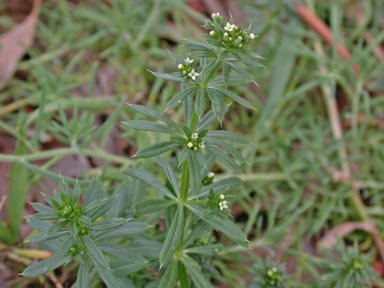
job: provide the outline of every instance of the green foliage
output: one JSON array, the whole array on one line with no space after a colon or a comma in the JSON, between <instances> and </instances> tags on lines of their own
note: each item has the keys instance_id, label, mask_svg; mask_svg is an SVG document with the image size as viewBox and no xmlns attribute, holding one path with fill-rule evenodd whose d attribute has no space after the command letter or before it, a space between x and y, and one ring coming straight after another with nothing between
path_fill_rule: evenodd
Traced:
<instances>
[{"instance_id":1,"label":"green foliage","mask_svg":"<svg viewBox=\"0 0 384 288\"><path fill-rule=\"evenodd\" d=\"M264 260L259 260L257 265L254 266L253 269L257 274L257 275L253 282L254 284L249 287L258 288L270 288L275 287L280 288L284 288L291 287L287 283L288 276L285 275L285 269L284 264L280 265L276 265L268 259Z\"/></svg>"},{"instance_id":2,"label":"green foliage","mask_svg":"<svg viewBox=\"0 0 384 288\"><path fill-rule=\"evenodd\" d=\"M376 271L371 267L370 262L371 262L366 255L361 255L358 247L356 244L351 247L347 247L343 242L339 241L333 251L324 250L326 258L321 260L319 267L325 271L322 277L321 285L325 287L365 287L370 287L373 285L381 282L377 275Z\"/></svg>"},{"instance_id":3,"label":"green foliage","mask_svg":"<svg viewBox=\"0 0 384 288\"><path fill-rule=\"evenodd\" d=\"M336 40L343 43L352 54L350 62L337 56L337 46L325 48L325 56L317 55L312 44L322 41L302 23L292 8L295 1L238 1L253 25L252 31L238 27L229 18L228 23L218 14L208 20L180 1L106 1L81 1L75 5L70 1L46 0L37 29L37 46L31 49L18 68L29 71L28 80L12 79L7 90L0 93L0 103L7 108L12 101L29 107L39 106L23 123L28 132L36 126L32 141L17 128L18 113L1 114L0 126L24 145L23 151L10 155L1 154L0 159L17 167L11 177L14 183L16 215L22 215L24 192L42 178L65 179L66 183L76 183L76 179L62 177L49 169L65 155L76 155L104 159L105 166L89 170L89 174L98 175L106 189L104 195L94 205L102 205L102 199L119 195L112 207L99 218L90 221L91 229L81 237L88 247L74 243L68 257L60 253L68 236L67 228L35 244L54 253L56 263L46 266L46 259L34 267L35 273L60 266L71 271L64 263L74 260L78 266L76 287L100 287L100 279L109 287L212 287L221 282L232 287L245 287L249 284L239 275L254 274L256 286L280 279L287 287L362 287L376 281L369 262L361 253L377 253L368 233L357 231L345 236L345 243L358 242L360 256L346 257L352 253L346 248L324 261L302 252L317 241L330 228L346 221L356 221L360 216L350 201L351 185L332 178L345 162L338 154L341 145L346 146L350 165L368 215L382 228L383 153L379 119L383 113L382 97L369 97L381 93L383 69L371 49L383 39L380 15L383 5L378 1L365 1L362 5L363 22L355 23L349 14L358 1L305 1L306 5L329 24ZM106 137L118 118L122 120L129 145L138 148L135 159L107 153L104 148ZM341 99L340 114L345 138L334 141L322 92L323 84L331 88L331 98ZM294 272L285 278L283 267L265 261L249 271L248 265L260 261L253 248L280 250L283 262L288 257L295 258ZM62 207L60 217L79 230L76 221L86 203L65 198L69 206ZM105 68L118 71L113 89L98 95ZM202 42L186 39L174 47L179 38L202 33L199 26L184 23L204 23L207 33ZM30 220L31 226L45 233L59 220ZM46 150L44 133L48 133L68 147ZM105 115L114 110L102 127L95 131L93 118L101 111ZM10 241L9 224L0 222L0 239ZM359 259L367 271L362 274L350 269L353 259ZM129 99L153 108L133 104L126 108L121 95L128 95ZM362 73L355 75L350 69L353 63L359 64ZM28 181L21 181L18 172L28 171ZM266 68L261 70L260 57L252 52L256 46ZM364 40L365 32L374 36L371 45ZM327 75L319 75L319 64L329 71ZM9 217L19 227L22 219ZM77 180L82 185L89 185L87 178ZM121 227L119 221L136 218ZM47 160L41 167L30 162ZM236 206L235 217L231 217L232 204ZM254 79L261 83L260 88L253 86ZM282 249L282 242L290 244L288 249ZM264 107L257 113L253 107ZM271 268L273 279L267 274ZM166 53L165 46L173 51ZM325 281L323 275L333 280ZM242 176L230 176L234 172Z\"/></svg>"},{"instance_id":4,"label":"green foliage","mask_svg":"<svg viewBox=\"0 0 384 288\"><path fill-rule=\"evenodd\" d=\"M133 110L162 122L162 124L145 120L132 120L123 123L125 128L155 132L169 135L169 140L156 143L138 150L135 156L139 158L149 158L172 151L177 153L178 167L182 167L180 184L178 178L179 174L169 162L157 157L157 162L167 178L165 185L144 169L130 168L124 173L149 185L158 192L159 199L150 199L137 203L133 211L136 216L144 216L155 213L157 217L165 211L167 228L162 239L163 243L158 258L161 271L165 271L159 286L173 285L177 279L187 288L191 280L196 287L211 287L209 272L205 267L209 264L209 258L218 253L222 246L214 243L214 238L205 240L201 246L199 239L204 238L215 230L219 231L235 242L246 247L248 242L242 230L228 218L228 201L223 193L227 194L241 182L236 177L214 181L214 174L210 171L216 160L238 173L242 171L233 158L243 163L246 159L228 142L246 144L250 143L246 137L229 131L208 129L216 118L222 121L227 111L226 97L248 108L253 108L252 104L229 90L230 86L237 81L232 81L230 67L236 67L235 62L245 62L238 52L251 57L257 56L245 52L245 46L255 37L232 24L227 24L224 29L231 35L227 41L224 31L223 46L209 40L208 45L193 41L187 41L187 47L200 55L199 65L194 65L194 60L187 57L182 63L177 61L179 72L168 74L153 72L156 77L182 83L182 90L169 100L167 108L175 108L181 103L189 114L185 116L185 123L180 125L162 114L150 108L138 105L129 105ZM51 207L38 203L32 205L37 212L30 221L31 225L36 221L53 221L45 226L41 233L30 238L30 242L54 241L53 255L50 259L35 263L22 272L24 276L33 277L46 273L64 264L74 260L80 263L79 274L75 287L85 287L90 281L86 274L94 267L105 284L109 287L123 287L123 278L154 264L146 260L143 255L135 255L134 259L128 258L113 260L113 256L122 257L102 248L112 238L117 245L117 238L133 234L129 230L132 224L143 226L138 229L141 233L148 227L145 223L134 223L125 218L109 218L110 212L118 207L117 193L109 197L99 183L91 183L84 195L83 204L79 203L83 193L79 184L74 185L73 193L67 185L61 185L60 193L45 197ZM77 107L70 121L62 111L59 115L60 125L55 122L51 130L54 136L78 150L90 144L95 139L92 126L93 120L90 114L84 112L79 118ZM220 69L226 61L232 65L225 68L225 76L220 76ZM205 102L211 101L212 110L206 111ZM124 246L115 246L114 249L121 250ZM217 28L218 33L224 28ZM237 40L231 41L235 35ZM205 57L200 53L206 52Z\"/></svg>"},{"instance_id":5,"label":"green foliage","mask_svg":"<svg viewBox=\"0 0 384 288\"><path fill-rule=\"evenodd\" d=\"M49 272L73 261L79 262L78 278L74 287L89 287L91 283L90 272L94 266L102 280L109 287L125 287L121 279L117 279L116 272L111 269L115 262L115 258L121 258L125 261L131 261L137 265L149 262L139 253L132 255L117 253L112 251L124 250L123 246L117 244L119 239L132 236L137 233L142 233L150 227L145 223L133 222L128 218L107 218L108 212L118 208L118 195L108 196L101 183L94 181L85 191L78 183L72 188L62 181L59 192L55 192L52 196L44 195L49 206L39 203L32 203L33 208L38 212L28 219L31 226L40 231L40 233L32 236L26 241L46 245L53 254L50 258L31 265L21 274L26 277L35 277Z\"/></svg>"}]
</instances>

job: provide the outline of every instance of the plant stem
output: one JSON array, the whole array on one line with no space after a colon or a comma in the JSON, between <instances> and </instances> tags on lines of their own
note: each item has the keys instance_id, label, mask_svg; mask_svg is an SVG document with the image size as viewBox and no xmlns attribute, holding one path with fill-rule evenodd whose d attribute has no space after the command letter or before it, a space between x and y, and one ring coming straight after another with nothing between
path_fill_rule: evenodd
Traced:
<instances>
[{"instance_id":1,"label":"plant stem","mask_svg":"<svg viewBox=\"0 0 384 288\"><path fill-rule=\"evenodd\" d=\"M186 160L183 164L182 171L182 175L180 191L180 198L183 202L187 200L188 198L189 179L189 170L188 161Z\"/></svg>"},{"instance_id":2,"label":"plant stem","mask_svg":"<svg viewBox=\"0 0 384 288\"><path fill-rule=\"evenodd\" d=\"M135 161L116 155L110 154L100 150L82 149L78 152L73 149L74 148L61 148L38 152L33 154L17 155L0 154L0 161L4 162L15 163L20 162L18 163L34 161L43 160L55 157L71 155L82 154L87 156L94 157L125 165L132 165Z\"/></svg>"}]
</instances>

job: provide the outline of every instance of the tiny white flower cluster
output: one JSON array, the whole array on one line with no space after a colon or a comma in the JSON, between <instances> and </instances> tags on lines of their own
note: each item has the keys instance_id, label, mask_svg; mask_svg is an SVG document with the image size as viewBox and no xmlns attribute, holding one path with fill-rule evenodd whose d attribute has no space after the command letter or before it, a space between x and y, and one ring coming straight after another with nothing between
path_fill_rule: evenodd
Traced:
<instances>
[{"instance_id":1,"label":"tiny white flower cluster","mask_svg":"<svg viewBox=\"0 0 384 288\"><path fill-rule=\"evenodd\" d=\"M219 205L220 212L221 211L225 210L223 209L227 209L229 208L228 206L228 202L224 199L226 198L224 194L220 194L219 198L220 200L218 205Z\"/></svg>"},{"instance_id":2,"label":"tiny white flower cluster","mask_svg":"<svg viewBox=\"0 0 384 288\"><path fill-rule=\"evenodd\" d=\"M243 30L239 27L233 23L227 22L223 23L223 17L218 13L214 13L211 15L214 25L211 21L206 22L205 28L210 29L209 36L213 39L220 42L225 45L228 50L239 49L244 49L248 45L249 45L251 41L255 39L255 35L252 33L248 34L247 30ZM223 24L224 32L215 24Z\"/></svg>"},{"instance_id":3,"label":"tiny white flower cluster","mask_svg":"<svg viewBox=\"0 0 384 288\"><path fill-rule=\"evenodd\" d=\"M177 67L184 76L184 77L188 78L188 77L195 81L200 74L201 73L196 72L192 66L192 62L193 64L194 60L188 57L184 59L185 64L180 64L179 63Z\"/></svg>"},{"instance_id":4,"label":"tiny white flower cluster","mask_svg":"<svg viewBox=\"0 0 384 288\"><path fill-rule=\"evenodd\" d=\"M268 270L267 272L268 276L271 276L278 271L276 267L273 268Z\"/></svg>"},{"instance_id":5,"label":"tiny white flower cluster","mask_svg":"<svg viewBox=\"0 0 384 288\"><path fill-rule=\"evenodd\" d=\"M188 57L184 59L185 63L190 64L194 62L194 60L189 58L190 57Z\"/></svg>"},{"instance_id":6,"label":"tiny white flower cluster","mask_svg":"<svg viewBox=\"0 0 384 288\"><path fill-rule=\"evenodd\" d=\"M198 133L194 132L196 133L192 133L190 140L191 141L187 143L187 147L192 150L197 151L197 150L206 148L205 144L203 139L199 139L199 137Z\"/></svg>"},{"instance_id":7,"label":"tiny white flower cluster","mask_svg":"<svg viewBox=\"0 0 384 288\"><path fill-rule=\"evenodd\" d=\"M232 31L236 28L238 27L234 24L229 24L231 23L227 22L225 27L223 28L227 31L233 32Z\"/></svg>"},{"instance_id":8,"label":"tiny white flower cluster","mask_svg":"<svg viewBox=\"0 0 384 288\"><path fill-rule=\"evenodd\" d=\"M210 172L206 175L210 178L211 178L215 176L215 173L214 172Z\"/></svg>"},{"instance_id":9,"label":"tiny white flower cluster","mask_svg":"<svg viewBox=\"0 0 384 288\"><path fill-rule=\"evenodd\" d=\"M196 70L192 69L190 73L188 73L188 75L192 80L196 80L196 79L200 74L194 71Z\"/></svg>"}]
</instances>

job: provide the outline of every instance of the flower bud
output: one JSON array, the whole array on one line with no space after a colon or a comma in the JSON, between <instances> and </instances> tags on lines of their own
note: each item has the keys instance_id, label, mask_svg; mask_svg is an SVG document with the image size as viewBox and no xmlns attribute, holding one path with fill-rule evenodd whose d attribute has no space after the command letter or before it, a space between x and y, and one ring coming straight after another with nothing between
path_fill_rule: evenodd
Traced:
<instances>
[{"instance_id":1,"label":"flower bud","mask_svg":"<svg viewBox=\"0 0 384 288\"><path fill-rule=\"evenodd\" d=\"M219 12L215 13L212 13L211 18L212 16L213 21L217 23L222 23L223 19L223 18L219 13Z\"/></svg>"}]
</instances>

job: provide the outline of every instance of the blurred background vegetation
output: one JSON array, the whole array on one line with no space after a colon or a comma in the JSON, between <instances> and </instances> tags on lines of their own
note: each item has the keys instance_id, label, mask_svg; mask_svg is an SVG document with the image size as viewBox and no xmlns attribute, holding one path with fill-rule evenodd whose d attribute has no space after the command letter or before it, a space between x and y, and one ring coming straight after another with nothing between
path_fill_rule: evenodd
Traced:
<instances>
[{"instance_id":1,"label":"blurred background vegetation","mask_svg":"<svg viewBox=\"0 0 384 288\"><path fill-rule=\"evenodd\" d=\"M192 0L188 1L170 0L58 0L32 1L0 0L0 44L12 46L0 51L0 208L3 221L0 230L11 229L11 235L1 232L5 244L0 244L0 287L37 287L16 275L37 255L29 256L30 247L20 244L32 231L20 218L34 212L28 202L43 199L38 192L51 193L61 175L72 179L100 175L107 187L113 187L116 181L123 181L122 169L137 163L160 175L150 160L130 160L136 149L154 141L153 135L122 130L118 121L132 119L131 112L125 107L119 110L119 114L109 117L123 101L147 105L161 112L176 89L174 85L153 77L146 69L173 73L177 69L166 49L183 57L187 50L177 46L182 38L200 40L204 21L214 12L233 17L238 25L252 24L252 31L259 36L251 49L265 58L260 67L249 71L258 84L237 87L237 92L258 107L258 111L250 112L235 104L224 121L224 127L245 135L253 144L241 149L250 163L243 166L244 185L234 193L232 216L246 232L251 242L252 250L230 245L214 259L214 266L222 275L216 279L226 287L245 287L256 275L247 263L256 263L260 258L286 264L286 271L293 286L319 276L312 266L314 261L323 255L320 246L331 249L339 237L349 246L357 242L360 252L369 256L369 263L383 276L384 193L384 2L380 0L295 1L291 0ZM78 114L87 115L97 134L87 147L79 147L82 135L76 121L71 125L59 122L59 113L69 119ZM29 37L34 39L17 58L12 45ZM73 277L72 266L56 275L62 284ZM182 110L166 112L174 119L183 117ZM220 178L228 172L224 167L216 166ZM50 279L40 279L37 285L49 286ZM19 32L14 39L8 33L19 28ZM67 144L59 134L72 136ZM57 121L66 132L53 125ZM32 15L37 21L26 22Z\"/></svg>"}]
</instances>

